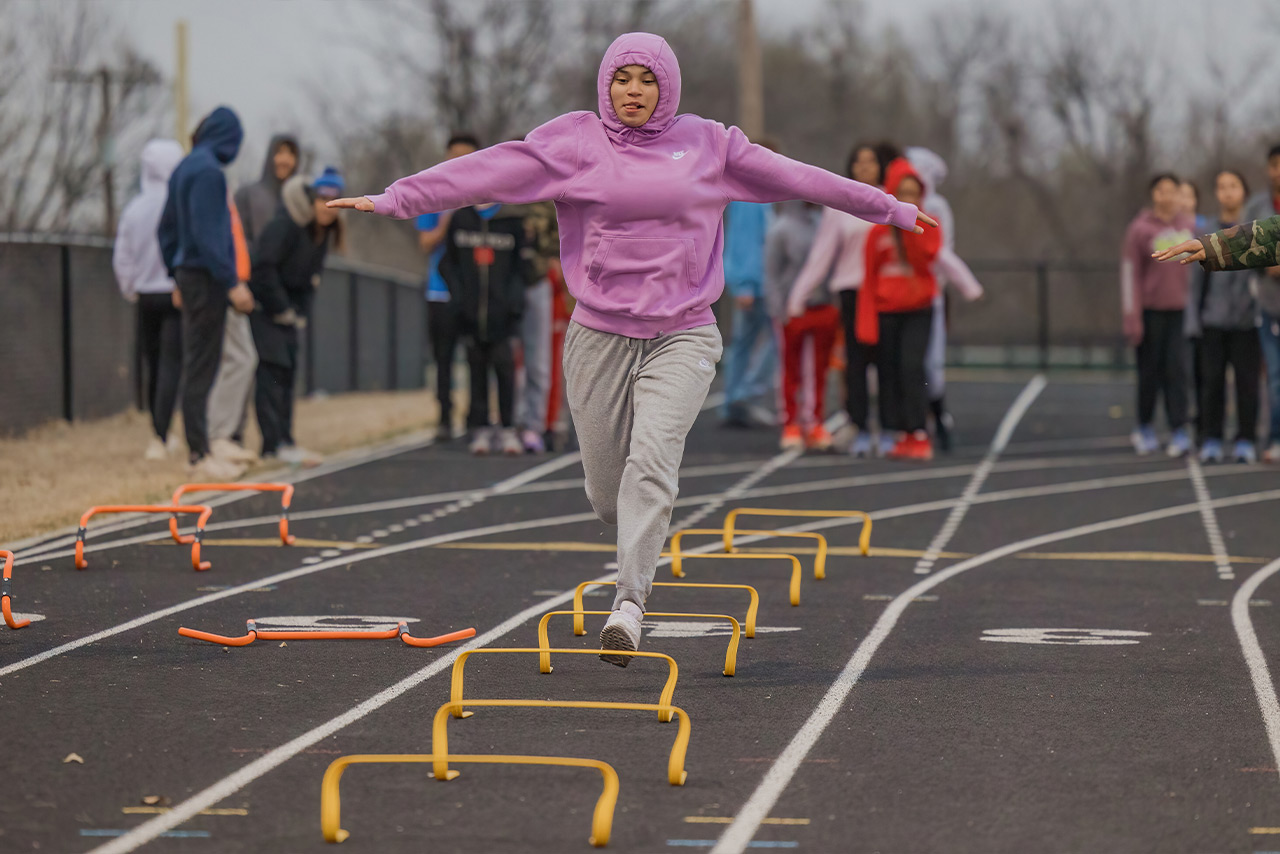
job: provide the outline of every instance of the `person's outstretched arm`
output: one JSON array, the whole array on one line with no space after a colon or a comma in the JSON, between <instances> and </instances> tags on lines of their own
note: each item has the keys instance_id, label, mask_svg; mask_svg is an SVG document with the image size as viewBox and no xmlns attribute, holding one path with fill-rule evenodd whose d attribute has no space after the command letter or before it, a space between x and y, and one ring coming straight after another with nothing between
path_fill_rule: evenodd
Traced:
<instances>
[{"instance_id":1,"label":"person's outstretched arm","mask_svg":"<svg viewBox=\"0 0 1280 854\"><path fill-rule=\"evenodd\" d=\"M588 113L570 113L553 119L531 132L524 140L504 143L444 162L411 176L397 180L382 194L329 201L328 207L350 208L399 219L490 203L520 204L561 198L577 173L579 124Z\"/></svg>"},{"instance_id":2,"label":"person's outstretched arm","mask_svg":"<svg viewBox=\"0 0 1280 854\"><path fill-rule=\"evenodd\" d=\"M889 224L908 231L923 232L923 225L936 227L938 223L912 205L897 201L894 197L872 186L841 177L824 169L787 158L751 142L738 127L727 129L727 149L723 180L724 191L730 199L766 203L799 199L834 208L875 223Z\"/></svg>"},{"instance_id":3,"label":"person's outstretched arm","mask_svg":"<svg viewBox=\"0 0 1280 854\"><path fill-rule=\"evenodd\" d=\"M954 287L966 301L973 301L982 297L984 293L983 287L967 264L948 246L944 245L938 254L935 263L936 269L942 273L948 283Z\"/></svg>"},{"instance_id":4,"label":"person's outstretched arm","mask_svg":"<svg viewBox=\"0 0 1280 854\"><path fill-rule=\"evenodd\" d=\"M1158 261L1167 261L1189 252L1180 262L1184 265L1198 260L1208 271L1226 271L1270 267L1280 264L1280 214L1273 217L1235 226L1186 242L1152 255Z\"/></svg>"},{"instance_id":5,"label":"person's outstretched arm","mask_svg":"<svg viewBox=\"0 0 1280 854\"><path fill-rule=\"evenodd\" d=\"M793 284L787 299L787 317L797 317L805 313L806 304L810 295L831 272L839 251L842 237L840 226L836 216L829 210L824 210L812 245L804 263Z\"/></svg>"}]
</instances>

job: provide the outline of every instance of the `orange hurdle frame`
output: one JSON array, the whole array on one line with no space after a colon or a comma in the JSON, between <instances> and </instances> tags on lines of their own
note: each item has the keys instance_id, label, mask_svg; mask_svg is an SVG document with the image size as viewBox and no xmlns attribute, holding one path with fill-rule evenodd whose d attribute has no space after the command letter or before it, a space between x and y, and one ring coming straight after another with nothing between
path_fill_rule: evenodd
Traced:
<instances>
[{"instance_id":1,"label":"orange hurdle frame","mask_svg":"<svg viewBox=\"0 0 1280 854\"><path fill-rule=\"evenodd\" d=\"M88 521L94 515L104 513L134 512L175 514L180 513L198 513L196 532L191 538L193 568L198 571L208 570L211 566L210 562L200 560L201 541L205 525L212 514L212 508L204 505L104 505L89 508L80 519L75 548L75 563L78 570L87 569L88 564L84 557L84 549Z\"/></svg>"},{"instance_id":2,"label":"orange hurdle frame","mask_svg":"<svg viewBox=\"0 0 1280 854\"><path fill-rule=\"evenodd\" d=\"M245 635L237 637L224 636L180 626L179 632L181 636L226 646L248 646L258 639L269 640L382 640L398 637L407 645L422 648L433 647L475 636L477 630L469 628L431 638L419 638L410 636L406 622L400 622L395 628L381 631L358 631L346 630L316 631L286 630L282 631L258 630L254 618L246 621L247 627Z\"/></svg>"},{"instance_id":3,"label":"orange hurdle frame","mask_svg":"<svg viewBox=\"0 0 1280 854\"><path fill-rule=\"evenodd\" d=\"M3 573L0 577L0 605L5 623L12 629L20 629L30 625L30 620L17 621L11 610L12 593L11 588L11 578L14 556L12 552L7 550L0 550L0 554L4 559Z\"/></svg>"},{"instance_id":4,"label":"orange hurdle frame","mask_svg":"<svg viewBox=\"0 0 1280 854\"><path fill-rule=\"evenodd\" d=\"M192 492L219 491L243 491L282 492L281 504L282 510L279 525L279 533L283 545L288 546L293 544L296 538L289 533L288 513L295 487L291 484L255 483L248 484L230 483L195 483L181 485L172 495L172 503L177 506L182 495ZM170 532L173 539L180 544L190 544L195 538L191 535L180 535L178 528L177 518L175 514L170 520Z\"/></svg>"}]
</instances>

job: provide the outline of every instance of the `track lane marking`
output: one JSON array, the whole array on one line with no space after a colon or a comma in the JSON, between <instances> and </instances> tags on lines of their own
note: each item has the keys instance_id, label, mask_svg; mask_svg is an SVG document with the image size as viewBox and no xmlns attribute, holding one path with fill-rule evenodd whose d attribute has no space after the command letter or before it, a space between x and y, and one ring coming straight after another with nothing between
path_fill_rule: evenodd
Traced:
<instances>
[{"instance_id":1,"label":"track lane marking","mask_svg":"<svg viewBox=\"0 0 1280 854\"><path fill-rule=\"evenodd\" d=\"M1236 578L1233 569L1216 515L1211 506L1211 496L1200 464L1193 454L1187 454L1186 465L1200 509L1200 515L1210 548L1216 559L1218 578L1225 580L1230 580Z\"/></svg>"},{"instance_id":2,"label":"track lane marking","mask_svg":"<svg viewBox=\"0 0 1280 854\"><path fill-rule=\"evenodd\" d=\"M1264 655L1254 629L1250 613L1250 601L1260 585L1280 570L1280 558L1253 573L1238 589L1231 602L1231 619L1240 644L1259 706L1273 758L1280 768L1280 702ZM1258 832L1263 829L1253 828L1250 833Z\"/></svg>"}]
</instances>

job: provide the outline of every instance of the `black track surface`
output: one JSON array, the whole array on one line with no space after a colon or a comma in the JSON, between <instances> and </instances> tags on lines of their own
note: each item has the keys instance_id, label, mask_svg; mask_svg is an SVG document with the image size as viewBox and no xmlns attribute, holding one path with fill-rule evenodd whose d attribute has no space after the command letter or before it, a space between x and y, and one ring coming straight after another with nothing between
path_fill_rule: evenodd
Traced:
<instances>
[{"instance_id":1,"label":"black track surface","mask_svg":"<svg viewBox=\"0 0 1280 854\"><path fill-rule=\"evenodd\" d=\"M1168 556L1211 554L1200 512L1065 539L988 562L942 583L904 612L771 811L774 818L804 820L760 826L756 847L821 852L1238 852L1280 850L1280 789L1263 719L1228 605L1239 585L1280 553L1275 500L1216 510L1236 577L1223 580L1213 560L1177 561ZM218 540L272 537L270 523L209 532L211 572L193 573L185 547L145 543L89 552L90 569L76 573L69 557L22 559L14 574L18 611L46 615L24 631L0 630L0 668L229 586L257 587L125 630L0 677L0 851L88 852L155 816L133 812L150 795L174 806L451 653L456 646L418 650L394 641L269 641L232 649L178 637L179 626L240 635L247 617L354 614L411 617L420 636L474 626L481 634L579 582L606 574L607 550L418 547L385 556L376 550L450 533L467 546L518 543L611 545L614 532L593 520L541 525L538 520L589 513L575 462L509 494L294 521L297 536L360 545L308 564L322 548L218 544ZM823 528L834 549L825 581L814 581L806 553L801 607L787 605L785 568L768 561L691 561L688 580L752 583L761 591L760 627L799 629L743 640L735 678L721 676L727 636L646 638L643 649L670 653L681 665L674 701L693 718L685 787L668 786L665 767L676 729L645 712L486 708L448 727L451 752L572 755L609 761L622 777L610 851L708 850L728 825L693 820L736 816L894 597L923 579L913 555L850 556L856 525ZM1197 501L1186 463L1160 458L1136 460L1124 441L1133 395L1125 383L1052 381L1026 414L949 543L933 571L1026 538ZM437 784L423 765L351 768L343 782L344 850L355 852L585 852L599 776L579 769L463 765L460 779ZM730 507L885 510L959 499L1023 382L956 383L957 452L925 465L806 456L761 478L758 467L776 455L772 431L722 431L708 412L689 438L677 525L719 498L697 527L717 527ZM316 852L328 850L319 830L320 780L330 760L348 753L430 753L432 714L449 697L448 667L238 788L215 806L245 814L197 815L144 849L179 852ZM546 459L472 459L456 444L414 450L300 484L296 513L492 486ZM475 656L468 665L467 697L656 702L665 669L647 660L619 670L588 656L562 656L544 677L532 656ZM926 506L876 522L872 546L919 552L936 537L950 510ZM1016 628L1112 629L1148 632L1127 646L982 642L984 631ZM1206 468L1214 500L1280 488L1275 468ZM656 589L651 610L745 613L744 595ZM1265 656L1280 656L1280 581L1260 588L1250 612ZM215 523L271 515L275 498L262 495L216 509ZM553 646L592 648L602 621L593 617L586 637L573 637L566 617L550 624ZM488 645L535 647L535 617ZM288 581L254 583L287 570L335 565ZM95 546L162 527L93 536ZM477 537L469 531L514 523L526 525ZM751 477L746 497L722 498ZM1027 557L1022 553L1076 553L1074 558ZM587 607L607 609L610 598L597 594Z\"/></svg>"}]
</instances>

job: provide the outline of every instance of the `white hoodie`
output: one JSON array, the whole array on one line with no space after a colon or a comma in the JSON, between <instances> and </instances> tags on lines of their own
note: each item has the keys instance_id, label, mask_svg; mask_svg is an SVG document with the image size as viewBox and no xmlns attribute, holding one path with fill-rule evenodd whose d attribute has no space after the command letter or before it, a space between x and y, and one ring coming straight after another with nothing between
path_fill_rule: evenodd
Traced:
<instances>
[{"instance_id":1,"label":"white hoodie","mask_svg":"<svg viewBox=\"0 0 1280 854\"><path fill-rule=\"evenodd\" d=\"M170 175L186 154L178 142L166 139L153 139L146 144L141 155L142 170L141 192L126 205L119 223L112 261L115 274L121 291L127 300L135 302L139 293L168 293L174 289L174 281L169 277L162 258L157 233L158 225L166 202Z\"/></svg>"},{"instance_id":2,"label":"white hoodie","mask_svg":"<svg viewBox=\"0 0 1280 854\"><path fill-rule=\"evenodd\" d=\"M983 296L983 288L966 263L954 253L954 215L948 201L937 190L948 174L946 162L933 151L922 147L911 147L906 150L906 156L924 184L924 198L921 206L924 211L937 220L942 231L943 246L934 263L935 276L938 280L938 292L936 303L941 304L943 297L943 286L949 284L957 289L964 299L971 301Z\"/></svg>"}]
</instances>

